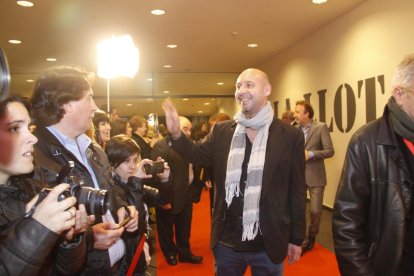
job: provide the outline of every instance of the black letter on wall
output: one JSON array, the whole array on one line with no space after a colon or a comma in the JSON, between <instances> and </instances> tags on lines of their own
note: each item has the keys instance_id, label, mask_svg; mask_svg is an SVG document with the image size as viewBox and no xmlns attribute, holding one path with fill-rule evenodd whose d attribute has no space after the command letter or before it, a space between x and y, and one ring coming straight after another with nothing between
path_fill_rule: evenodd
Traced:
<instances>
[{"instance_id":1,"label":"black letter on wall","mask_svg":"<svg viewBox=\"0 0 414 276\"><path fill-rule=\"evenodd\" d=\"M338 128L341 132L345 133L349 132L352 128L355 121L356 111L356 102L354 93L351 86L347 84L339 86L336 92L334 102L334 115L336 124ZM347 117L347 125L348 125L346 129L344 129L342 119L342 107L343 107L341 95L342 87L345 87L346 95L347 107L346 111Z\"/></svg>"},{"instance_id":2,"label":"black letter on wall","mask_svg":"<svg viewBox=\"0 0 414 276\"><path fill-rule=\"evenodd\" d=\"M322 90L320 90L317 92L319 96L319 121L327 123L326 122L326 106L325 95L327 92L326 88ZM329 131L332 132L333 130L333 119L331 116L328 126Z\"/></svg>"},{"instance_id":3,"label":"black letter on wall","mask_svg":"<svg viewBox=\"0 0 414 276\"><path fill-rule=\"evenodd\" d=\"M275 114L277 118L279 118L278 113L278 101L275 101L273 102L274 106L274 114Z\"/></svg>"},{"instance_id":4,"label":"black letter on wall","mask_svg":"<svg viewBox=\"0 0 414 276\"><path fill-rule=\"evenodd\" d=\"M366 97L365 95L366 117L366 121L367 123L377 118L376 111L376 87L375 83L376 83L375 77L371 78L365 79L365 91ZM380 85L381 89L381 93L384 94L384 75L380 75L382 76L378 76L378 81ZM363 85L364 80L360 80L359 82L358 80L358 98L362 97L361 96L361 89Z\"/></svg>"}]
</instances>

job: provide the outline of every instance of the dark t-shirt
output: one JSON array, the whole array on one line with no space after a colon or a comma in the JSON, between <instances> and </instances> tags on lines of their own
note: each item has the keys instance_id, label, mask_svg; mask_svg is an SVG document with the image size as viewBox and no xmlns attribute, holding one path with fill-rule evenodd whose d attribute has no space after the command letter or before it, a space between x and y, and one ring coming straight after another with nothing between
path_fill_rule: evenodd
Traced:
<instances>
[{"instance_id":1,"label":"dark t-shirt","mask_svg":"<svg viewBox=\"0 0 414 276\"><path fill-rule=\"evenodd\" d=\"M240 193L238 197L236 196L233 197L232 202L227 210L225 218L224 226L224 230L220 240L221 243L232 248L236 251L248 251L253 252L264 251L264 244L263 239L261 235L260 230L254 239L249 241L242 241L242 234L243 230L242 219L243 213L244 193L247 180L247 169L250 158L252 148L252 144L246 134L246 143L245 154L244 159L242 165L242 171L240 181Z\"/></svg>"}]
</instances>

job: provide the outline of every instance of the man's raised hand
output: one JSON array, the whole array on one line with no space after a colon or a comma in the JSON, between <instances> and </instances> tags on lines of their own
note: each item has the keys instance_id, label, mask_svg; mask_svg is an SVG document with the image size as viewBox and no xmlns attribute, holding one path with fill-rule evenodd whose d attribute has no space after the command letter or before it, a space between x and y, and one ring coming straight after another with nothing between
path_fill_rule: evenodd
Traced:
<instances>
[{"instance_id":1,"label":"man's raised hand","mask_svg":"<svg viewBox=\"0 0 414 276\"><path fill-rule=\"evenodd\" d=\"M172 138L177 139L181 136L181 131L179 123L179 117L177 111L170 98L166 98L163 103L163 107L165 114L166 118L166 122L167 128L172 137Z\"/></svg>"}]
</instances>

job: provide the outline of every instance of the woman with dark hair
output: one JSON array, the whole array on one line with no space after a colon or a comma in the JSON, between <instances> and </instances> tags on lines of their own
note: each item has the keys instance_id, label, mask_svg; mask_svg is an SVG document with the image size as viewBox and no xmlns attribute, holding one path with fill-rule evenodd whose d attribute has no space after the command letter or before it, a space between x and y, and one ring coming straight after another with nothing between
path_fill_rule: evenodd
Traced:
<instances>
[{"instance_id":1,"label":"woman with dark hair","mask_svg":"<svg viewBox=\"0 0 414 276\"><path fill-rule=\"evenodd\" d=\"M109 140L111 136L111 126L110 121L108 116L105 112L101 110L97 110L94 114L93 120L94 130L94 136L95 142L99 144L102 148L103 149L105 149L106 144Z\"/></svg>"},{"instance_id":2,"label":"woman with dark hair","mask_svg":"<svg viewBox=\"0 0 414 276\"><path fill-rule=\"evenodd\" d=\"M125 135L118 135L111 138L107 144L106 151L112 170L112 174L119 194L128 199L128 204L134 205L139 212L138 231L138 235L135 233L124 233L123 236L126 246L126 254L122 263L122 271L126 273L131 264L131 262L137 250L137 245L141 239L145 240L148 233L147 220L148 214L147 209L147 205L160 207L166 209L171 208L169 196L168 198L170 185L169 181L170 169L167 163L159 157L156 163L148 159L141 160L140 155L140 149L134 140ZM148 250L144 250L140 253L138 264L134 271L134 275L145 275L146 268L150 258ZM155 167L157 162L161 167L161 172L153 175L147 171L151 166ZM157 185L158 189L143 184L143 182L152 182L152 185ZM143 246L148 249L148 244Z\"/></svg>"},{"instance_id":3,"label":"woman with dark hair","mask_svg":"<svg viewBox=\"0 0 414 276\"><path fill-rule=\"evenodd\" d=\"M53 273L60 274L75 274L80 270L84 263L86 255L86 248L84 239L74 236L86 230L88 224L86 212L84 206L77 211L75 207L76 199L71 197L58 201L62 192L69 188L69 184L60 184L48 192L41 191L41 185L35 186L29 185L16 176L32 173L33 169L33 145L37 142L37 138L28 130L31 122L25 101L16 97L10 97L0 102L0 139L2 147L0 158L0 275L49 275Z\"/></svg>"}]
</instances>

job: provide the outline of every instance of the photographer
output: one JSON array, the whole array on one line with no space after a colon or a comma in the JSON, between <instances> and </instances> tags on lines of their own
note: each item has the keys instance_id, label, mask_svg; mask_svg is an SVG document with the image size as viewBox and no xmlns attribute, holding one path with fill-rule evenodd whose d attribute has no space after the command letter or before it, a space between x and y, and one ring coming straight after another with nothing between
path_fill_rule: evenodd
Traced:
<instances>
[{"instance_id":1,"label":"photographer","mask_svg":"<svg viewBox=\"0 0 414 276\"><path fill-rule=\"evenodd\" d=\"M121 273L125 274L130 266L138 245L141 239L145 239L148 233L147 220L148 215L147 210L147 205L166 209L171 208L170 201L168 197L170 185L169 179L170 171L168 164L159 159L158 164L148 159L140 160L140 148L134 140L125 135L118 135L111 138L107 144L106 151L112 170L113 177L120 194L127 198L129 204L135 205L139 213L139 220L138 235L134 233L134 235L126 234L123 235L127 248L127 253L123 261ZM134 270L134 275L145 275L147 264L146 260L150 259L148 250L144 250L139 256L138 264ZM156 169L160 171L154 172L156 176L154 180L152 173L144 170L144 166L148 166L147 170ZM159 189L144 185L143 182L147 183L152 181L152 185L156 185ZM147 249L149 245L144 245Z\"/></svg>"},{"instance_id":2,"label":"photographer","mask_svg":"<svg viewBox=\"0 0 414 276\"><path fill-rule=\"evenodd\" d=\"M93 99L93 92L91 85L93 74L79 68L64 66L50 68L42 73L36 81L32 99L34 120L37 127L34 133L39 140L34 149L34 161L39 170L35 175L35 179L45 178L45 183L56 184L57 180L56 175L71 161L75 164L71 173L82 187L108 191L110 202L101 202L103 206L109 204L109 212L95 214L97 224L93 225L91 231L86 231L86 239L88 252L86 265L82 271L83 275L114 275L118 273L120 266L120 261L125 254L125 244L121 238L123 231L134 232L138 230L138 212L134 206L127 207L132 219L122 227L119 227L118 222L122 222L128 213L123 206L127 206L127 202L120 197L113 189L114 186L107 158L101 147L84 134L91 127L93 117L97 107ZM87 197L85 204L89 211L92 204L96 204L95 200L91 201Z\"/></svg>"},{"instance_id":3,"label":"photographer","mask_svg":"<svg viewBox=\"0 0 414 276\"><path fill-rule=\"evenodd\" d=\"M28 174L33 171L33 145L37 142L37 138L30 133L29 129L30 119L26 104L21 98L11 97L0 102L0 139L2 147L2 152L0 159L0 275L48 275L52 273L65 274L74 274L80 270L83 265L86 251L85 242L78 234L85 231L88 225L88 218L84 206L80 206L78 211L74 206L77 200L73 197L58 201L58 196L68 188L69 184L61 184L57 186L47 195L42 191L40 196L45 196L42 201L37 194L41 189L40 185L32 186L17 179L17 175Z\"/></svg>"}]
</instances>

